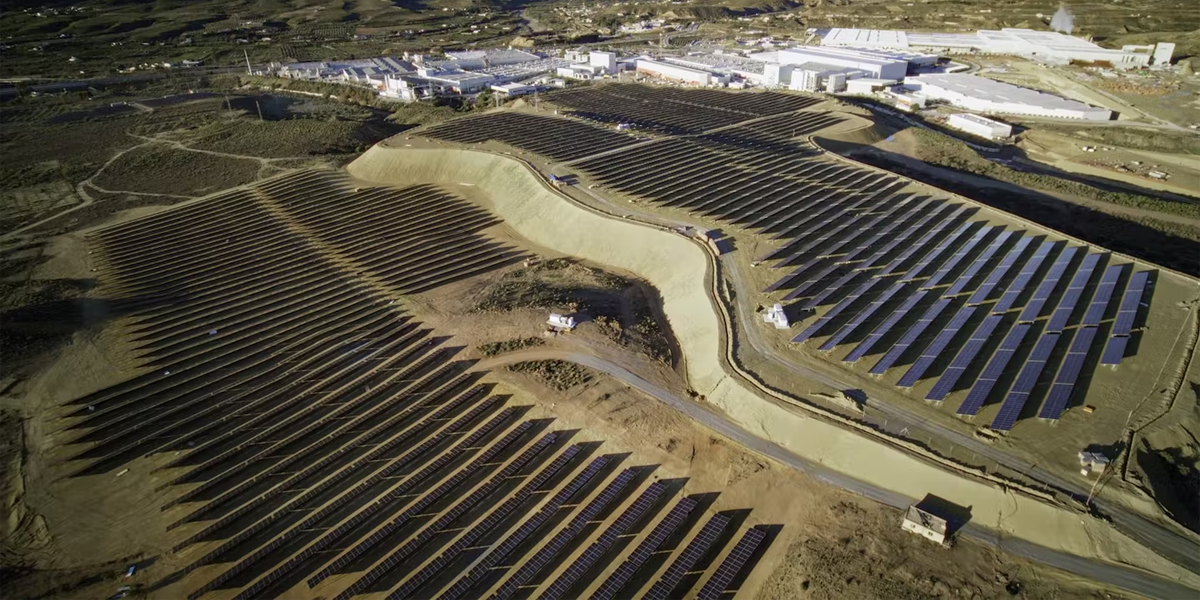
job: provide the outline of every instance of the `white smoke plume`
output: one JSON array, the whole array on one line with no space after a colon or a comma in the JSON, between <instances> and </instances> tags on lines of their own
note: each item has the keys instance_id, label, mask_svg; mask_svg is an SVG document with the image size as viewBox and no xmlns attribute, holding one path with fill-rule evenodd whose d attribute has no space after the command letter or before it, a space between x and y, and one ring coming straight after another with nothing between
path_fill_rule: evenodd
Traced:
<instances>
[{"instance_id":1,"label":"white smoke plume","mask_svg":"<svg viewBox=\"0 0 1200 600\"><path fill-rule=\"evenodd\" d=\"M1074 28L1074 16L1068 11L1064 5L1060 5L1057 11L1053 16L1050 23L1050 27L1055 31L1067 34L1071 34Z\"/></svg>"}]
</instances>

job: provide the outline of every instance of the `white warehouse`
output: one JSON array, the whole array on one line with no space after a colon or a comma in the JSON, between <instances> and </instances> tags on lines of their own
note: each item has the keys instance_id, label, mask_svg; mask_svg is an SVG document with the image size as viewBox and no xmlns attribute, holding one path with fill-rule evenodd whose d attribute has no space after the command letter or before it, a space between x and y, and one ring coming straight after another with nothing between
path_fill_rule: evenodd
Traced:
<instances>
[{"instance_id":1,"label":"white warehouse","mask_svg":"<svg viewBox=\"0 0 1200 600\"><path fill-rule=\"evenodd\" d=\"M841 70L862 72L864 77L896 80L903 79L907 73L909 60L885 53L855 50L843 48L809 47L797 47L776 51L752 54L750 58L769 63L777 63L783 65L793 65L798 69L820 71Z\"/></svg>"},{"instance_id":2,"label":"white warehouse","mask_svg":"<svg viewBox=\"0 0 1200 600\"><path fill-rule=\"evenodd\" d=\"M664 79L704 86L711 85L719 79L711 72L681 66L655 60L645 59L639 59L636 64L636 71Z\"/></svg>"},{"instance_id":3,"label":"white warehouse","mask_svg":"<svg viewBox=\"0 0 1200 600\"><path fill-rule=\"evenodd\" d=\"M1074 61L1109 64L1116 68L1135 68L1169 61L1171 48L1152 55L1149 51L1112 50L1103 48L1084 39L1056 32L1014 28L998 30L981 30L974 33L922 33L893 30L877 30L833 28L822 39L822 47L843 47L931 51L941 53L966 53L973 52L1021 56L1053 64L1064 64Z\"/></svg>"},{"instance_id":4,"label":"white warehouse","mask_svg":"<svg viewBox=\"0 0 1200 600\"><path fill-rule=\"evenodd\" d=\"M946 123L949 127L987 139L1003 139L1011 136L1012 126L1004 123L972 114L961 113L950 115Z\"/></svg>"},{"instance_id":5,"label":"white warehouse","mask_svg":"<svg viewBox=\"0 0 1200 600\"><path fill-rule=\"evenodd\" d=\"M942 101L958 107L987 114L1002 114L1100 121L1112 119L1112 111L1042 92L968 74L930 74L917 77L907 77L903 85L925 99Z\"/></svg>"}]
</instances>

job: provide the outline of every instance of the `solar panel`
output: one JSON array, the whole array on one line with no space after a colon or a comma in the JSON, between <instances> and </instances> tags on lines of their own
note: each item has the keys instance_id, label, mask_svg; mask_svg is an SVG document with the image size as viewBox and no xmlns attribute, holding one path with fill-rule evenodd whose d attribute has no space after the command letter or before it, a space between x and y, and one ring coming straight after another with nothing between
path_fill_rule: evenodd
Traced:
<instances>
[{"instance_id":1,"label":"solar panel","mask_svg":"<svg viewBox=\"0 0 1200 600\"><path fill-rule=\"evenodd\" d=\"M716 514L707 522L701 530L684 549L676 559L666 570L661 578L642 596L642 600L666 600L671 592L677 587L684 577L711 546L730 521L730 517L720 514Z\"/></svg>"},{"instance_id":2,"label":"solar panel","mask_svg":"<svg viewBox=\"0 0 1200 600\"><path fill-rule=\"evenodd\" d=\"M801 308L805 310L814 309L822 304L826 299L835 294L844 287L851 281L860 276L860 272L852 270L844 274L838 279L826 286L825 289L809 300L802 304ZM870 278L855 291L851 294L861 294L864 285L868 290L870 281L876 278Z\"/></svg>"},{"instance_id":3,"label":"solar panel","mask_svg":"<svg viewBox=\"0 0 1200 600\"><path fill-rule=\"evenodd\" d=\"M839 259L840 263L850 262L857 259L858 255L866 251L880 240L888 235L909 218L909 214L902 217L888 219L888 223L867 239L855 249ZM910 210L908 205L912 202L912 195L897 203L895 207L884 216L891 217ZM919 205L915 205L915 211L920 213L928 201L922 201Z\"/></svg>"},{"instance_id":4,"label":"solar panel","mask_svg":"<svg viewBox=\"0 0 1200 600\"><path fill-rule=\"evenodd\" d=\"M1110 337L1106 345L1100 361L1100 365L1111 366L1115 366L1119 365L1125 355L1129 338L1125 336Z\"/></svg>"},{"instance_id":5,"label":"solar panel","mask_svg":"<svg viewBox=\"0 0 1200 600\"><path fill-rule=\"evenodd\" d=\"M497 564L505 558L548 520L558 510L560 506L581 489L605 467L610 460L608 457L602 456L594 460L566 486L543 505L542 509L529 518L514 532L477 562L473 568L440 596L441 600L454 600L466 593Z\"/></svg>"},{"instance_id":6,"label":"solar panel","mask_svg":"<svg viewBox=\"0 0 1200 600\"><path fill-rule=\"evenodd\" d=\"M1133 274L1123 295L1111 334L1115 336L1127 335L1131 333L1150 272L1142 271Z\"/></svg>"},{"instance_id":7,"label":"solar panel","mask_svg":"<svg viewBox=\"0 0 1200 600\"><path fill-rule=\"evenodd\" d=\"M736 576L743 568L758 547L766 537L766 532L751 527L743 536L718 567L713 575L697 594L696 600L719 600Z\"/></svg>"},{"instance_id":8,"label":"solar panel","mask_svg":"<svg viewBox=\"0 0 1200 600\"><path fill-rule=\"evenodd\" d=\"M957 412L958 415L971 416L976 415L1005 369L1030 327L1026 324L1017 324L1007 335L973 386Z\"/></svg>"},{"instance_id":9,"label":"solar panel","mask_svg":"<svg viewBox=\"0 0 1200 600\"><path fill-rule=\"evenodd\" d=\"M919 302L927 292L918 290L898 307L878 326L845 358L842 362L855 362L865 355L877 341L881 338Z\"/></svg>"},{"instance_id":10,"label":"solar panel","mask_svg":"<svg viewBox=\"0 0 1200 600\"><path fill-rule=\"evenodd\" d=\"M431 563L413 575L398 588L388 596L388 600L399 600L409 596L439 572L443 565L447 564L514 512L529 497L582 451L582 445L572 445L539 472L494 511L455 541L437 560L441 562Z\"/></svg>"},{"instance_id":11,"label":"solar panel","mask_svg":"<svg viewBox=\"0 0 1200 600\"><path fill-rule=\"evenodd\" d=\"M1044 403L1037 417L1044 419L1058 419L1065 409L1079 374L1082 370L1095 335L1097 329L1089 327L1077 329L1073 341Z\"/></svg>"},{"instance_id":12,"label":"solar panel","mask_svg":"<svg viewBox=\"0 0 1200 600\"><path fill-rule=\"evenodd\" d=\"M1086 254L1079 268L1047 323L1046 332L1062 332L1070 317L1100 258L1101 254Z\"/></svg>"},{"instance_id":13,"label":"solar panel","mask_svg":"<svg viewBox=\"0 0 1200 600\"><path fill-rule=\"evenodd\" d=\"M925 397L926 400L941 401L952 391L953 387L981 350L1003 317L988 315L974 331L939 379Z\"/></svg>"},{"instance_id":14,"label":"solar panel","mask_svg":"<svg viewBox=\"0 0 1200 600\"><path fill-rule=\"evenodd\" d=\"M1011 267L1015 264L1033 239L1029 236L1023 236L1005 256L993 269L982 284L968 300L968 304L978 304L986 301L993 290L1003 278Z\"/></svg>"},{"instance_id":15,"label":"solar panel","mask_svg":"<svg viewBox=\"0 0 1200 600\"><path fill-rule=\"evenodd\" d=\"M1023 366L991 425L991 429L998 431L1010 431L1019 416L1044 368L1049 357L1058 342L1060 334L1054 333L1046 333L1041 336L1031 354Z\"/></svg>"},{"instance_id":16,"label":"solar panel","mask_svg":"<svg viewBox=\"0 0 1200 600\"><path fill-rule=\"evenodd\" d=\"M1016 276L992 310L993 313L1000 313L1008 311L1014 304L1055 244L1055 242L1047 241L1042 243Z\"/></svg>"},{"instance_id":17,"label":"solar panel","mask_svg":"<svg viewBox=\"0 0 1200 600\"><path fill-rule=\"evenodd\" d=\"M695 501L689 498L682 498L667 515L634 550L624 562L603 582L592 596L592 600L612 600L670 535L681 525L696 505Z\"/></svg>"},{"instance_id":18,"label":"solar panel","mask_svg":"<svg viewBox=\"0 0 1200 600\"><path fill-rule=\"evenodd\" d=\"M866 282L819 318L807 328L801 332L791 340L794 343L803 342L817 333L831 320L842 312L853 303L859 300L862 295L882 280L875 278L870 278Z\"/></svg>"},{"instance_id":19,"label":"solar panel","mask_svg":"<svg viewBox=\"0 0 1200 600\"><path fill-rule=\"evenodd\" d=\"M873 374L882 374L896 362L903 354L919 337L950 303L949 299L942 298L938 300L913 324L890 350L868 371Z\"/></svg>"},{"instance_id":20,"label":"solar panel","mask_svg":"<svg viewBox=\"0 0 1200 600\"><path fill-rule=\"evenodd\" d=\"M890 263L881 270L877 275L884 275L891 274L910 258L939 235L947 227L956 220L962 213L964 207L959 207L955 212L933 225L918 241L907 248Z\"/></svg>"},{"instance_id":21,"label":"solar panel","mask_svg":"<svg viewBox=\"0 0 1200 600\"><path fill-rule=\"evenodd\" d=\"M901 232L897 234L886 244L857 266L860 270L872 267L897 247L907 241L913 234L924 230L928 223L950 211L955 205L945 205L939 210L929 214L907 227ZM947 215L942 219L952 219L952 215Z\"/></svg>"},{"instance_id":22,"label":"solar panel","mask_svg":"<svg viewBox=\"0 0 1200 600\"><path fill-rule=\"evenodd\" d=\"M1058 257L1033 295L1018 317L1018 322L1032 322L1038 318L1044 305L1053 293L1067 267L1077 251L1079 247L1067 247Z\"/></svg>"},{"instance_id":23,"label":"solar panel","mask_svg":"<svg viewBox=\"0 0 1200 600\"><path fill-rule=\"evenodd\" d=\"M842 267L835 262L831 262L826 267L815 273L810 276L798 285L790 292L784 296L784 300L792 300L804 296L814 286L837 269Z\"/></svg>"},{"instance_id":24,"label":"solar panel","mask_svg":"<svg viewBox=\"0 0 1200 600\"><path fill-rule=\"evenodd\" d=\"M1099 324L1103 317L1121 274L1124 269L1125 265L1112 265L1107 268L1093 295L1092 299L1081 322L1082 326L1095 326Z\"/></svg>"},{"instance_id":25,"label":"solar panel","mask_svg":"<svg viewBox=\"0 0 1200 600\"><path fill-rule=\"evenodd\" d=\"M940 242L931 250L924 255L912 268L901 277L901 281L911 281L917 278L939 257L962 237L968 230L976 225L976 223L969 222L963 224Z\"/></svg>"},{"instance_id":26,"label":"solar panel","mask_svg":"<svg viewBox=\"0 0 1200 600\"><path fill-rule=\"evenodd\" d=\"M797 268L763 290L764 293L769 293L785 287L801 275L810 270L823 261L823 259L815 258L804 263Z\"/></svg>"},{"instance_id":27,"label":"solar panel","mask_svg":"<svg viewBox=\"0 0 1200 600\"><path fill-rule=\"evenodd\" d=\"M857 314L818 348L825 351L832 350L839 343L854 332L860 325L868 319L907 284L895 283L873 300L870 304ZM881 281L880 279L872 278L873 281Z\"/></svg>"},{"instance_id":28,"label":"solar panel","mask_svg":"<svg viewBox=\"0 0 1200 600\"><path fill-rule=\"evenodd\" d=\"M636 470L626 469L616 477L574 517L566 527L543 544L540 549L507 579L491 597L500 600L505 600L514 596L519 588L530 582L539 573L582 531L586 524L595 519L597 515L607 507L636 476Z\"/></svg>"},{"instance_id":29,"label":"solar panel","mask_svg":"<svg viewBox=\"0 0 1200 600\"><path fill-rule=\"evenodd\" d=\"M665 485L660 482L653 482L636 501L632 504L554 581L538 599L543 600L556 600L565 596L572 586L615 544L619 537L626 534L638 520L643 516L666 489Z\"/></svg>"},{"instance_id":30,"label":"solar panel","mask_svg":"<svg viewBox=\"0 0 1200 600\"><path fill-rule=\"evenodd\" d=\"M942 265L921 287L923 288L930 288L935 287L941 283L974 248L988 235L997 228L985 225L981 228L948 259Z\"/></svg>"},{"instance_id":31,"label":"solar panel","mask_svg":"<svg viewBox=\"0 0 1200 600\"><path fill-rule=\"evenodd\" d=\"M1013 232L1004 228L984 250L944 293L944 295L949 296L955 295L960 293L968 286L970 282L1011 236Z\"/></svg>"},{"instance_id":32,"label":"solar panel","mask_svg":"<svg viewBox=\"0 0 1200 600\"><path fill-rule=\"evenodd\" d=\"M964 324L970 319L976 308L968 306L960 309L942 331L937 335L933 341L921 354L918 359L900 379L896 385L902 387L913 387L924 373L936 360L957 334ZM947 303L949 299L943 299Z\"/></svg>"}]
</instances>

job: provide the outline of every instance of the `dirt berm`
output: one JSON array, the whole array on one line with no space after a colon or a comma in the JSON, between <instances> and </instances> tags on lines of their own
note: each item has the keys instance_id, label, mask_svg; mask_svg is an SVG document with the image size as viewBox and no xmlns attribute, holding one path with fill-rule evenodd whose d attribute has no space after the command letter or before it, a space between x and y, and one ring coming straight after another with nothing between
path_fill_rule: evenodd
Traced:
<instances>
[{"instance_id":1,"label":"dirt berm","mask_svg":"<svg viewBox=\"0 0 1200 600\"><path fill-rule=\"evenodd\" d=\"M636 274L659 288L666 316L683 352L689 385L743 428L804 458L884 489L915 499L934 494L970 509L973 522L1041 545L1082 556L1127 564L1160 574L1200 590L1200 578L1149 551L1100 521L945 471L883 444L816 419L797 414L761 396L722 368L720 321L706 284L708 263L704 250L681 236L585 210L546 185L524 163L504 156L470 150L394 148L383 144L375 146L347 167L351 175L367 181L389 184L437 183L487 205L515 231L536 245Z\"/></svg>"}]
</instances>

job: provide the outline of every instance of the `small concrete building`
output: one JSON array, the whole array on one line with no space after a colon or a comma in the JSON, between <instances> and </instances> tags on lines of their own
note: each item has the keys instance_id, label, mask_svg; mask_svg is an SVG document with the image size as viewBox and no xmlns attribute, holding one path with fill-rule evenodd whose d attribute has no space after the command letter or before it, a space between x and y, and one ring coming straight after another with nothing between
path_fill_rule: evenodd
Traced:
<instances>
[{"instance_id":1,"label":"small concrete building","mask_svg":"<svg viewBox=\"0 0 1200 600\"><path fill-rule=\"evenodd\" d=\"M785 313L783 307L780 303L776 303L764 313L764 321L772 324L778 329L788 329L790 325L789 319Z\"/></svg>"},{"instance_id":2,"label":"small concrete building","mask_svg":"<svg viewBox=\"0 0 1200 600\"><path fill-rule=\"evenodd\" d=\"M1004 123L972 114L961 113L951 115L946 122L949 127L987 139L1002 139L1012 136L1012 126Z\"/></svg>"},{"instance_id":3,"label":"small concrete building","mask_svg":"<svg viewBox=\"0 0 1200 600\"><path fill-rule=\"evenodd\" d=\"M907 509L902 522L902 529L942 545L947 544L947 521L913 505Z\"/></svg>"},{"instance_id":4,"label":"small concrete building","mask_svg":"<svg viewBox=\"0 0 1200 600\"><path fill-rule=\"evenodd\" d=\"M558 314L560 313L550 313L547 323L550 327L559 330L573 330L577 324L575 319L573 316Z\"/></svg>"}]
</instances>

